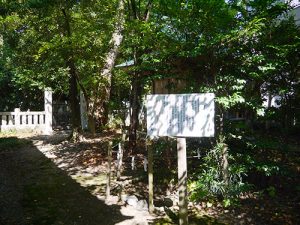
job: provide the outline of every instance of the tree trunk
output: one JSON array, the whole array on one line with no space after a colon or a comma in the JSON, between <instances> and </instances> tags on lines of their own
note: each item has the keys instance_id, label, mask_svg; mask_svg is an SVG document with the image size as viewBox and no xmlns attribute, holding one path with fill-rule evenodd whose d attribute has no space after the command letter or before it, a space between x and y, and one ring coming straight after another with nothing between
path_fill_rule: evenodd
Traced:
<instances>
[{"instance_id":1,"label":"tree trunk","mask_svg":"<svg viewBox=\"0 0 300 225\"><path fill-rule=\"evenodd\" d=\"M224 129L224 111L222 106L218 104L216 106L216 116L215 120L216 124L216 137L219 137L223 135Z\"/></svg>"},{"instance_id":2,"label":"tree trunk","mask_svg":"<svg viewBox=\"0 0 300 225\"><path fill-rule=\"evenodd\" d=\"M77 74L75 63L73 57L72 44L70 39L69 40L69 48L66 57L66 65L69 69L69 98L71 113L71 118L72 132L71 139L78 142L81 129L80 107L79 93L77 85ZM70 38L70 36L71 38L71 31L69 19L69 15L63 7L62 11L64 16L65 22L65 26L64 28L66 33L65 35Z\"/></svg>"},{"instance_id":3,"label":"tree trunk","mask_svg":"<svg viewBox=\"0 0 300 225\"><path fill-rule=\"evenodd\" d=\"M222 176L222 179L227 186L229 183L229 171L228 166L229 168L228 161L228 147L226 143L225 144L224 131L224 111L222 107L222 106L219 105L216 109L217 109L217 113L216 124L218 124L218 126L216 126L216 136L221 145L220 157L221 161L221 168L220 168Z\"/></svg>"},{"instance_id":4,"label":"tree trunk","mask_svg":"<svg viewBox=\"0 0 300 225\"><path fill-rule=\"evenodd\" d=\"M110 196L111 184L111 170L112 154L112 141L109 141L108 146L108 154L107 161L108 159L107 169L106 186L106 200L108 200Z\"/></svg>"},{"instance_id":5,"label":"tree trunk","mask_svg":"<svg viewBox=\"0 0 300 225\"><path fill-rule=\"evenodd\" d=\"M134 71L133 78L131 82L132 86L130 104L131 113L130 116L129 139L129 148L132 154L134 154L136 147L137 135L137 131L139 123L138 117L140 110L141 96L143 89L141 78L142 78L140 71ZM131 11L130 16L133 21L139 20L145 22L149 21L150 11L152 4L153 0L149 0L145 8L143 16L141 16L141 8L137 7L136 0L132 0L129 2L128 0L128 7ZM140 46L135 46L133 52L134 62L135 66L140 66L142 61L141 56L142 54ZM134 35L140 35L140 38L143 39L143 35L140 33L138 34L134 33Z\"/></svg>"},{"instance_id":6,"label":"tree trunk","mask_svg":"<svg viewBox=\"0 0 300 225\"><path fill-rule=\"evenodd\" d=\"M139 76L133 76L135 77L132 82L132 89L130 106L131 112L130 117L129 136L129 148L132 154L135 152L137 144L137 131L139 124L139 118L138 118L140 110L140 97L142 92L142 88Z\"/></svg>"},{"instance_id":7,"label":"tree trunk","mask_svg":"<svg viewBox=\"0 0 300 225\"><path fill-rule=\"evenodd\" d=\"M120 143L118 145L117 161L116 176L117 181L119 181L120 180L122 167L123 161L123 154L124 152L123 143ZM123 140L121 141L123 142Z\"/></svg>"},{"instance_id":8,"label":"tree trunk","mask_svg":"<svg viewBox=\"0 0 300 225\"><path fill-rule=\"evenodd\" d=\"M100 77L103 78L104 82L99 83L95 90L92 94L92 98L89 105L89 113L90 117L94 118L94 120L98 125L103 126L107 124L108 120L108 105L110 97L111 87L112 70L115 64L115 60L116 60L119 49L123 39L123 35L122 33L124 29L125 20L124 11L124 4L123 0L119 0L119 3L117 11L117 20L115 25L115 29L112 35L110 42L111 47L105 58L104 66L100 73Z\"/></svg>"},{"instance_id":9,"label":"tree trunk","mask_svg":"<svg viewBox=\"0 0 300 225\"><path fill-rule=\"evenodd\" d=\"M227 187L229 183L229 172L228 155L228 147L226 143L223 143L222 146L221 155L221 159L222 175L223 180L225 183Z\"/></svg>"},{"instance_id":10,"label":"tree trunk","mask_svg":"<svg viewBox=\"0 0 300 225\"><path fill-rule=\"evenodd\" d=\"M69 93L69 99L71 111L71 115L72 133L72 138L74 141L78 141L81 131L81 124L79 98L79 94L77 86L76 76L76 72L74 63L71 61L70 61L66 63L70 69L69 74L70 72L69 84L70 88Z\"/></svg>"}]
</instances>

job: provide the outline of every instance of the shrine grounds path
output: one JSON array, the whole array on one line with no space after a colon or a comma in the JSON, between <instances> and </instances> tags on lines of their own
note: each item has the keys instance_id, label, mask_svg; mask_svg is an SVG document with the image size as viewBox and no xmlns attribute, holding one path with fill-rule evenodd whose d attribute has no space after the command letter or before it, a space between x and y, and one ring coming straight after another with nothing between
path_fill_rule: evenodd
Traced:
<instances>
[{"instance_id":1,"label":"shrine grounds path","mask_svg":"<svg viewBox=\"0 0 300 225\"><path fill-rule=\"evenodd\" d=\"M95 138L88 138L84 141L75 144L67 140L67 134L62 133L51 136L27 135L14 135L0 136L0 225L118 225L177 224L176 212L176 205L170 208L161 208L162 215L157 214L152 216L145 210L138 210L117 200L117 196L112 186L112 198L105 202L106 158L105 142L112 136L106 136ZM209 207L204 202L190 205L189 212L189 219L190 225L199 224L223 225L227 224L234 225L246 224L263 225L300 224L299 201L299 192L300 170L299 164L300 160L299 149L300 144L295 144L294 150L288 153L290 161L287 165L294 169L295 175L292 180L284 179L279 183L284 187L274 194L268 192L260 197L251 192L248 198L242 199L238 206L226 209L218 206ZM141 180L136 179L138 174L123 175L124 193L137 196L139 200L147 198L147 179ZM146 174L141 167L140 171L145 179ZM167 213L169 217L165 219Z\"/></svg>"},{"instance_id":2,"label":"shrine grounds path","mask_svg":"<svg viewBox=\"0 0 300 225\"><path fill-rule=\"evenodd\" d=\"M0 146L0 225L84 225L137 224L148 224L146 216L137 217L137 213L133 212L133 216L122 212L121 205L115 204L107 204L102 200L93 195L86 189L68 175L67 172L61 169L42 153L38 147L41 146L48 148L44 138L40 137L34 140L31 138L22 138L10 137L2 140Z\"/></svg>"}]
</instances>

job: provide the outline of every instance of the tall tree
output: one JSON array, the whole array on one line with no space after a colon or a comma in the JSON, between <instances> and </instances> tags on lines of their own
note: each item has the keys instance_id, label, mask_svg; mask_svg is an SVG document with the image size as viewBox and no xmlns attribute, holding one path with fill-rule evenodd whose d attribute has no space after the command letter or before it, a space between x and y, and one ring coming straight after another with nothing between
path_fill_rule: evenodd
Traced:
<instances>
[{"instance_id":1,"label":"tall tree","mask_svg":"<svg viewBox=\"0 0 300 225\"><path fill-rule=\"evenodd\" d=\"M102 63L102 67L96 79L96 84L93 91L92 89L89 94L86 94L86 98L88 99L88 111L90 122L92 124L96 121L100 126L106 125L108 120L108 107L110 98L112 77L112 72L119 50L121 44L123 39L123 32L125 20L124 3L122 0L119 0L114 20L114 25L112 34L108 44L109 48L105 54L104 59ZM93 125L92 126L93 134L95 131L95 126Z\"/></svg>"},{"instance_id":2,"label":"tall tree","mask_svg":"<svg viewBox=\"0 0 300 225\"><path fill-rule=\"evenodd\" d=\"M130 106L130 115L129 138L129 147L132 153L136 150L137 132L139 125L139 114L141 109L142 97L144 90L145 83L144 82L144 72L142 68L143 64L143 58L147 53L150 46L146 46L146 41L150 34L149 32L151 29L149 21L151 11L153 4L153 0L141 1L131 0L127 2L127 36L126 45L129 54L124 54L125 58L133 60L134 65L129 71L131 77Z\"/></svg>"},{"instance_id":3,"label":"tall tree","mask_svg":"<svg viewBox=\"0 0 300 225\"><path fill-rule=\"evenodd\" d=\"M172 77L186 80L186 92L216 92L218 138L221 142L217 146L223 148L218 152L221 162L219 168L222 172L218 175L221 182L228 184L228 158L229 149L226 144L228 136L224 131L225 112L244 112L247 122L246 126L251 128L254 120L263 115L264 109L262 105L261 88L265 82L282 87L288 95L295 96L295 90L299 83L296 78L299 70L299 34L294 24L287 25L284 14L288 9L288 5L277 1L206 1L199 0L195 1L158 1L153 8L154 21L152 25L152 30L156 30L157 34L152 33L152 42L149 46L139 45L139 48L147 49L147 53L141 57L144 66L147 62L147 68L151 68L151 72L154 78ZM284 37L277 32L283 28L289 30Z\"/></svg>"},{"instance_id":4,"label":"tall tree","mask_svg":"<svg viewBox=\"0 0 300 225\"><path fill-rule=\"evenodd\" d=\"M20 83L33 85L43 88L46 84L51 86L57 91L61 91L68 92L70 101L73 131L75 138L80 128L78 90L81 89L85 95L87 101L93 105L89 110L89 114L94 118L99 119L103 118L103 105L107 105L109 94L111 78L110 72L113 67L118 47L123 39L121 38L122 24L123 2L120 2L117 16L113 16L116 10L114 1L104 1L100 2L96 1L81 2L75 1L55 1L44 4L38 1L29 1L22 4L16 3L19 7L13 11L18 19L13 21L6 18L6 24L16 23L17 29L11 31L16 37L17 44L15 47L16 56L15 71L17 78ZM112 32L116 24L115 33ZM110 45L108 43L112 34Z\"/></svg>"},{"instance_id":5,"label":"tall tree","mask_svg":"<svg viewBox=\"0 0 300 225\"><path fill-rule=\"evenodd\" d=\"M15 53L14 58L14 72L16 76L17 82L23 85L34 86L39 89L43 89L46 87L50 87L57 91L64 91L70 88L70 94L69 98L71 103L73 134L77 133L80 127L80 113L78 105L79 103L77 96L77 85L74 79L74 62L72 65L72 54L70 42L71 29L68 16L65 12L65 8L71 6L54 2L43 4L37 1L29 1L21 3L15 3L17 7L6 17L4 23L6 27L9 27L10 35L15 37L16 44L12 47ZM65 44L67 51L63 53L61 46L58 46L58 41ZM66 77L70 77L69 85L65 81ZM14 20L9 19L14 16Z\"/></svg>"}]
</instances>

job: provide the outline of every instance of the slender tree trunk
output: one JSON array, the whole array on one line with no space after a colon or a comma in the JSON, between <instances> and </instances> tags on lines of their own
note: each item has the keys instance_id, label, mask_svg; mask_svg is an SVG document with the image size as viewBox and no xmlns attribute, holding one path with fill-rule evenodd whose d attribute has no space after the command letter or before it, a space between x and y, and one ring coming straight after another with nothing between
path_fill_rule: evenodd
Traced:
<instances>
[{"instance_id":1,"label":"slender tree trunk","mask_svg":"<svg viewBox=\"0 0 300 225\"><path fill-rule=\"evenodd\" d=\"M76 76L76 72L74 63L71 61L67 62L67 64L70 69L70 73L69 84L70 88L69 93L69 97L71 112L72 135L72 139L75 141L78 141L80 133L81 133L81 121L80 114L79 95L77 85Z\"/></svg>"},{"instance_id":2,"label":"slender tree trunk","mask_svg":"<svg viewBox=\"0 0 300 225\"><path fill-rule=\"evenodd\" d=\"M221 148L220 155L221 163L220 167L222 178L225 184L228 185L229 183L229 173L228 154L228 147L226 143L225 144L224 131L224 111L222 107L222 106L219 105L217 108L217 119L216 124L218 124L217 129L216 136L219 142L220 140L221 144Z\"/></svg>"},{"instance_id":3,"label":"slender tree trunk","mask_svg":"<svg viewBox=\"0 0 300 225\"><path fill-rule=\"evenodd\" d=\"M137 131L139 124L139 118L138 118L141 106L141 95L143 91L142 81L141 80L142 77L139 70L134 72L134 77L131 82L132 84L131 96L130 105L131 112L130 116L129 139L129 148L132 155L135 152L137 143ZM150 13L150 10L152 6L152 0L149 0L145 9L143 17L141 18L140 8L138 8L135 0L131 0L129 4L129 7L131 11L131 15L133 20L140 20L146 22L148 21ZM141 60L140 56L142 55L139 46L135 46L133 57L134 57L134 61L136 66L138 66L141 64ZM143 38L143 34L138 34L141 35L141 39Z\"/></svg>"},{"instance_id":4,"label":"slender tree trunk","mask_svg":"<svg viewBox=\"0 0 300 225\"><path fill-rule=\"evenodd\" d=\"M228 147L226 143L223 143L222 145L221 156L221 160L222 174L223 180L227 186L229 183L229 172L228 155Z\"/></svg>"},{"instance_id":5,"label":"slender tree trunk","mask_svg":"<svg viewBox=\"0 0 300 225\"><path fill-rule=\"evenodd\" d=\"M4 41L3 36L0 32L0 57L3 57L3 54L2 49L4 45Z\"/></svg>"},{"instance_id":6,"label":"slender tree trunk","mask_svg":"<svg viewBox=\"0 0 300 225\"><path fill-rule=\"evenodd\" d=\"M69 69L69 76L70 74L69 83L69 99L71 111L71 117L72 133L71 137L74 141L78 141L81 130L80 107L79 93L77 85L77 72L75 64L73 57L73 53L72 49L69 49L67 54L66 57L66 65ZM64 16L65 22L65 26L64 28L66 33L65 35L70 38L71 36L71 31L69 14L65 11L67 10L63 8L62 11ZM69 40L69 47L72 48L72 45L71 40Z\"/></svg>"},{"instance_id":7,"label":"slender tree trunk","mask_svg":"<svg viewBox=\"0 0 300 225\"><path fill-rule=\"evenodd\" d=\"M111 187L111 170L112 154L112 141L109 141L108 146L108 156L107 158L108 162L107 167L107 171L106 188L106 200L109 200Z\"/></svg>"},{"instance_id":8,"label":"slender tree trunk","mask_svg":"<svg viewBox=\"0 0 300 225\"><path fill-rule=\"evenodd\" d=\"M119 143L118 146L117 161L116 174L116 178L118 182L120 180L122 167L123 161L123 154L124 150L121 143Z\"/></svg>"},{"instance_id":9,"label":"slender tree trunk","mask_svg":"<svg viewBox=\"0 0 300 225\"><path fill-rule=\"evenodd\" d=\"M223 135L224 129L224 111L221 105L217 104L216 107L216 115L215 119L216 127L216 137L219 137Z\"/></svg>"},{"instance_id":10,"label":"slender tree trunk","mask_svg":"<svg viewBox=\"0 0 300 225\"><path fill-rule=\"evenodd\" d=\"M133 81L132 82L132 88L131 105L130 103L131 110L129 132L129 148L132 154L135 152L137 144L137 132L139 124L139 118L138 118L141 106L140 101L142 100L140 99L142 92L142 87L141 83L140 78L139 76L133 76L135 77Z\"/></svg>"},{"instance_id":11,"label":"slender tree trunk","mask_svg":"<svg viewBox=\"0 0 300 225\"><path fill-rule=\"evenodd\" d=\"M119 0L119 3L117 11L117 18L114 31L111 38L110 43L111 47L105 58L104 66L100 73L100 77L105 81L98 84L95 91L92 96L89 107L89 112L90 118L95 118L92 120L96 120L96 124L103 126L107 124L108 118L108 105L110 97L111 87L112 70L115 64L115 60L116 60L119 49L123 39L123 35L122 33L124 29L125 20L124 11L124 4L123 0Z\"/></svg>"}]
</instances>

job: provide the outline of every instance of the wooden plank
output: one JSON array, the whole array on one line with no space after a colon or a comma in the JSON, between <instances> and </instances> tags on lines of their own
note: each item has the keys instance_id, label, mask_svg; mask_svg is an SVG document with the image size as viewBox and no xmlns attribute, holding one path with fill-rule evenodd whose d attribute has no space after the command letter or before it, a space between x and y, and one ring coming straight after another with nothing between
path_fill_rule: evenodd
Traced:
<instances>
[{"instance_id":1,"label":"wooden plank","mask_svg":"<svg viewBox=\"0 0 300 225\"><path fill-rule=\"evenodd\" d=\"M153 150L151 146L150 147L148 142L147 144L148 158L148 179L149 203L149 212L151 215L154 211L154 202L153 183Z\"/></svg>"},{"instance_id":2,"label":"wooden plank","mask_svg":"<svg viewBox=\"0 0 300 225\"><path fill-rule=\"evenodd\" d=\"M123 157L123 147L121 141L118 145L117 161L117 165L116 172L117 180L120 180L122 167Z\"/></svg>"},{"instance_id":3,"label":"wooden plank","mask_svg":"<svg viewBox=\"0 0 300 225\"><path fill-rule=\"evenodd\" d=\"M177 138L177 146L178 166L178 181L179 201L179 225L187 225L188 223L188 211L187 190L187 168L186 147L186 138Z\"/></svg>"},{"instance_id":4,"label":"wooden plank","mask_svg":"<svg viewBox=\"0 0 300 225\"><path fill-rule=\"evenodd\" d=\"M106 191L106 198L107 200L110 196L111 179L111 169L112 153L112 141L109 141L108 146L108 159L107 174Z\"/></svg>"}]
</instances>

